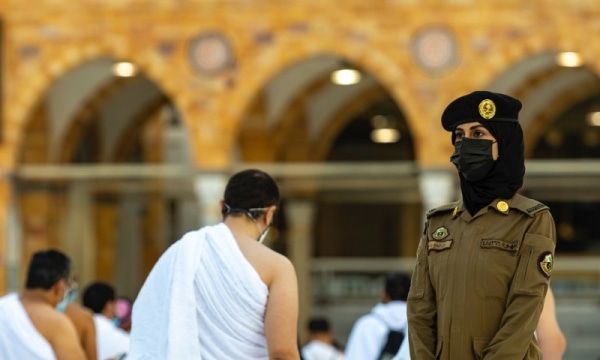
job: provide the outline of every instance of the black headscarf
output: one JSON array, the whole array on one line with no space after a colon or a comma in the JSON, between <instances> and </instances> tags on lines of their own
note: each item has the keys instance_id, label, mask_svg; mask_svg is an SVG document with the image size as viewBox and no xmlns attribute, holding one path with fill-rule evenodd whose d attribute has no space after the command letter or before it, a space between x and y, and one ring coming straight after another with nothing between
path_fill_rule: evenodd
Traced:
<instances>
[{"instance_id":1,"label":"black headscarf","mask_svg":"<svg viewBox=\"0 0 600 360\"><path fill-rule=\"evenodd\" d=\"M524 157L524 147L523 132L521 127L517 122L487 121L479 122L495 137L498 143L498 151L499 157L496 161L492 169L483 179L473 182L469 182L459 172L460 182L464 205L471 215L475 214L481 209L491 203L494 199L499 198L509 199L522 187L525 172Z\"/></svg>"}]
</instances>

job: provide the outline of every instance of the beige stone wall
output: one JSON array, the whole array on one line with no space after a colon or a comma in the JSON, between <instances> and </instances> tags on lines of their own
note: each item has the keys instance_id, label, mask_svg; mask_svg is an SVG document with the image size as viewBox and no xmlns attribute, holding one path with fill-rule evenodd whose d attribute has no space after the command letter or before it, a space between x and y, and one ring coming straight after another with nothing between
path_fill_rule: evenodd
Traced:
<instances>
[{"instance_id":1,"label":"beige stone wall","mask_svg":"<svg viewBox=\"0 0 600 360\"><path fill-rule=\"evenodd\" d=\"M600 5L575 1L570 2L538 1L525 6L510 2L482 2L475 13L470 6L452 5L475 1L430 1L421 6L409 1L389 2L377 1L367 8L357 1L346 1L343 8L336 2L297 1L291 2L257 2L256 6L241 2L155 1L98 2L87 1L66 5L70 10L62 12L61 1L41 1L34 11L20 7L18 1L12 0L5 10L6 32L4 81L5 85L5 138L0 154L0 163L10 170L16 165L15 158L21 145L23 130L35 103L52 82L71 68L89 59L105 56L134 61L168 94L185 117L192 136L198 166L223 166L228 164L236 130L250 100L270 78L290 64L321 53L330 53L346 58L375 75L394 97L407 115L415 138L419 140L440 132L437 120L444 105L458 94L485 86L511 64L543 50L578 49L595 66L597 46L585 42L586 34L595 32L599 24L585 20L600 12ZM408 51L411 35L424 25L443 23L456 33L461 60L457 68L440 77L431 77L415 66ZM188 41L195 35L215 28L231 38L237 60L237 69L212 80L195 75L189 64L187 54ZM447 154L447 146L418 140L417 151L419 162L434 165L440 163L440 154ZM273 40L265 44L254 41L257 34L269 34ZM162 45L173 49L166 55L159 52ZM577 7L585 7L586 15L581 15Z\"/></svg>"},{"instance_id":2,"label":"beige stone wall","mask_svg":"<svg viewBox=\"0 0 600 360\"><path fill-rule=\"evenodd\" d=\"M600 42L588 42L589 34L597 34L600 29L600 2L541 0L534 1L416 0L330 1L303 0L287 1L252 1L182 0L178 1L104 0L38 0L33 3L19 0L5 0L0 3L0 12L5 24L5 41L3 51L3 138L0 149L0 233L5 234L9 187L6 176L17 166L27 124L35 118L36 105L52 82L79 64L99 56L133 61L167 94L184 118L193 146L195 165L200 168L223 167L229 165L242 118L256 95L271 78L291 64L324 53L345 58L373 74L393 97L406 115L416 144L417 159L422 166L439 166L446 163L450 145L439 124L439 116L445 105L459 94L485 87L514 63L544 51L579 50L591 67L600 73ZM455 34L460 60L456 67L439 76L431 76L416 66L409 52L411 38L422 26L441 23ZM201 77L189 65L188 52L189 39L207 30L218 30L230 38L236 58L236 68L215 78ZM4 279L2 262L6 242L3 236L0 240L0 279Z\"/></svg>"}]
</instances>

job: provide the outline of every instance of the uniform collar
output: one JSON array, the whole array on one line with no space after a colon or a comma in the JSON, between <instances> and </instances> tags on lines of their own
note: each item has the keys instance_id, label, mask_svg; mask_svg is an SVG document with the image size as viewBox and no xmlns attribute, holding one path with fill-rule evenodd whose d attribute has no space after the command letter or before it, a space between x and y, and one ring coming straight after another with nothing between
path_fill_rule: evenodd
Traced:
<instances>
[{"instance_id":1,"label":"uniform collar","mask_svg":"<svg viewBox=\"0 0 600 360\"><path fill-rule=\"evenodd\" d=\"M470 215L468 211L466 211L463 200L461 199L456 206L453 211L453 218L460 217L467 222L484 214L488 212L488 209L492 208L495 211L504 215L508 215L509 211L510 211L513 198L507 199L497 198L489 204L481 209L473 216Z\"/></svg>"}]
</instances>

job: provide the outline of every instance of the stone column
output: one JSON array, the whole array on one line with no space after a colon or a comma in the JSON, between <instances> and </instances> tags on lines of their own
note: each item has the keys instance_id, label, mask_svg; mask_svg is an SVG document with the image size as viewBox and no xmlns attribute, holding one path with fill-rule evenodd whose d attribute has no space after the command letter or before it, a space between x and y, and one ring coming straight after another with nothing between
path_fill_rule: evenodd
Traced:
<instances>
[{"instance_id":1,"label":"stone column","mask_svg":"<svg viewBox=\"0 0 600 360\"><path fill-rule=\"evenodd\" d=\"M298 280L299 302L299 334L301 343L305 342L303 330L307 321L311 314L313 306L312 277L312 272L311 261L313 254L313 235L312 231L314 223L315 209L315 205L313 201L309 199L290 199L286 201L286 209L287 221L289 225L287 232L287 255L294 265Z\"/></svg>"},{"instance_id":2,"label":"stone column","mask_svg":"<svg viewBox=\"0 0 600 360\"><path fill-rule=\"evenodd\" d=\"M142 215L144 212L144 194L128 192L130 193L122 193L119 198L119 220L116 225L117 238L118 240L115 245L115 249L118 255L116 258L116 277L114 285L118 288L119 294L127 296L134 299L142 285L148 273L156 260L154 257L148 256L148 252L144 246L143 222Z\"/></svg>"},{"instance_id":3,"label":"stone column","mask_svg":"<svg viewBox=\"0 0 600 360\"><path fill-rule=\"evenodd\" d=\"M0 294L6 293L7 287L7 277L8 275L7 270L10 265L8 261L8 248L7 239L9 234L8 219L9 210L11 202L11 184L7 174L1 171L0 172Z\"/></svg>"},{"instance_id":4,"label":"stone column","mask_svg":"<svg viewBox=\"0 0 600 360\"><path fill-rule=\"evenodd\" d=\"M116 243L117 239L116 228L119 210L118 205L118 195L113 193L105 192L107 193L96 193L94 200L95 235L96 251L96 280L103 281L114 284L116 265Z\"/></svg>"},{"instance_id":5,"label":"stone column","mask_svg":"<svg viewBox=\"0 0 600 360\"><path fill-rule=\"evenodd\" d=\"M449 203L457 199L457 194L458 188L455 181L457 177L455 170L448 168L425 168L421 170L419 177L419 186L422 198L423 207L424 211L423 216L425 216L425 212L436 207Z\"/></svg>"},{"instance_id":6,"label":"stone column","mask_svg":"<svg viewBox=\"0 0 600 360\"><path fill-rule=\"evenodd\" d=\"M64 246L65 250L70 256L73 263L74 272L78 279L79 285L84 285L96 280L96 248L94 207L92 197L92 192L88 183L81 181L74 181L68 189L65 214L64 239Z\"/></svg>"},{"instance_id":7,"label":"stone column","mask_svg":"<svg viewBox=\"0 0 600 360\"><path fill-rule=\"evenodd\" d=\"M225 174L219 173L207 173L205 174L197 175L195 181L195 191L198 199L200 216L200 226L216 224L222 221L220 202L222 200L225 187L228 179Z\"/></svg>"},{"instance_id":8,"label":"stone column","mask_svg":"<svg viewBox=\"0 0 600 360\"><path fill-rule=\"evenodd\" d=\"M21 258L22 226L22 221L20 217L20 211L17 205L14 183L9 183L9 197L6 205L7 207L6 233L5 254L0 249L0 258L4 259L5 263L0 266L0 271L4 268L6 272L6 292L17 291L23 287L23 279L20 273L21 263L27 261ZM0 287L0 294L4 290Z\"/></svg>"}]
</instances>

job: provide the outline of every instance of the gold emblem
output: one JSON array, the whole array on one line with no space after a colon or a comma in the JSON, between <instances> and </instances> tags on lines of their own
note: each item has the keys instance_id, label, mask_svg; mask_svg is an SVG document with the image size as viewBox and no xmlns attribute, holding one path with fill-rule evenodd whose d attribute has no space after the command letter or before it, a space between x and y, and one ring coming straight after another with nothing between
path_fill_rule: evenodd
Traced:
<instances>
[{"instance_id":1,"label":"gold emblem","mask_svg":"<svg viewBox=\"0 0 600 360\"><path fill-rule=\"evenodd\" d=\"M478 108L480 113L481 117L485 119L489 119L493 118L496 112L496 107L495 103L491 100L490 99L486 99L481 101Z\"/></svg>"},{"instance_id":2,"label":"gold emblem","mask_svg":"<svg viewBox=\"0 0 600 360\"><path fill-rule=\"evenodd\" d=\"M448 234L448 230L444 227L440 227L434 232L433 237L433 238L437 240L441 240L447 237L449 233Z\"/></svg>"},{"instance_id":3,"label":"gold emblem","mask_svg":"<svg viewBox=\"0 0 600 360\"><path fill-rule=\"evenodd\" d=\"M456 206L453 211L452 216L453 218L457 216L456 215L458 214L458 206Z\"/></svg>"},{"instance_id":4,"label":"gold emblem","mask_svg":"<svg viewBox=\"0 0 600 360\"><path fill-rule=\"evenodd\" d=\"M552 272L553 268L553 258L552 253L548 252L543 254L540 257L539 265L540 269L544 275L545 277L549 278Z\"/></svg>"},{"instance_id":5,"label":"gold emblem","mask_svg":"<svg viewBox=\"0 0 600 360\"><path fill-rule=\"evenodd\" d=\"M496 206L498 210L502 212L506 212L509 208L509 205L504 201L499 201Z\"/></svg>"}]
</instances>

